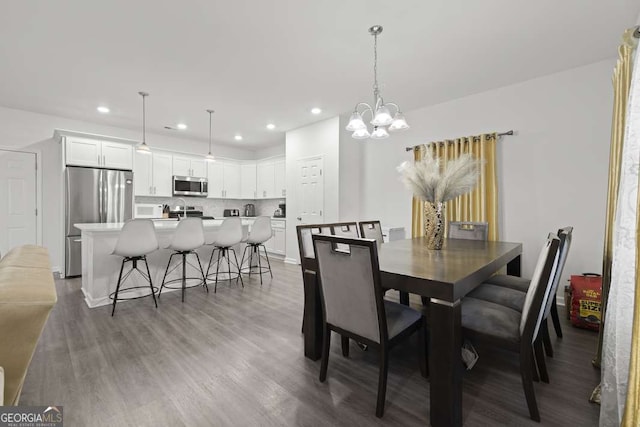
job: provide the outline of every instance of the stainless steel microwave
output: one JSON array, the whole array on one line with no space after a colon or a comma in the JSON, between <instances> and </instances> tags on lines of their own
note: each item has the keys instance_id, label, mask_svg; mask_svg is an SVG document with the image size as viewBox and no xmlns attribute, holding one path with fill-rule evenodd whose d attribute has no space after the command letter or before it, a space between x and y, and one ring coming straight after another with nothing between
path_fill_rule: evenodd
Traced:
<instances>
[{"instance_id":1,"label":"stainless steel microwave","mask_svg":"<svg viewBox=\"0 0 640 427\"><path fill-rule=\"evenodd\" d=\"M207 178L180 176L173 176L173 196L207 197L208 193L208 182Z\"/></svg>"}]
</instances>

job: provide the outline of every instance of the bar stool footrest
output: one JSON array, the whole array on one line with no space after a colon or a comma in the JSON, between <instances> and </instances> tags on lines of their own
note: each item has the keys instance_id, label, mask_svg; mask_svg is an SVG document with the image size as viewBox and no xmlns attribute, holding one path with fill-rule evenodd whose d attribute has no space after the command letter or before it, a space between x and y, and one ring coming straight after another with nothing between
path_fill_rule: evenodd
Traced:
<instances>
[{"instance_id":1,"label":"bar stool footrest","mask_svg":"<svg viewBox=\"0 0 640 427\"><path fill-rule=\"evenodd\" d=\"M147 294L131 297L122 297L121 295L126 292L135 290L136 289L143 289L150 290L148 285L143 286L136 286L125 288L119 289L118 293L119 295L116 301L120 301L133 300L147 297L151 297L152 295L157 295L159 291L159 287L153 286L153 294L151 292L145 293ZM109 299L114 301L115 291L109 294Z\"/></svg>"},{"instance_id":2,"label":"bar stool footrest","mask_svg":"<svg viewBox=\"0 0 640 427\"><path fill-rule=\"evenodd\" d=\"M183 278L179 278L170 280L164 282L163 288L167 289L178 290L182 289L182 285ZM192 288L200 286L204 286L204 282L202 278L196 277L186 277L184 281L196 280L200 282L193 284L186 283L185 288L186 289ZM169 286L169 284L176 283L180 282L180 286Z\"/></svg>"}]
</instances>

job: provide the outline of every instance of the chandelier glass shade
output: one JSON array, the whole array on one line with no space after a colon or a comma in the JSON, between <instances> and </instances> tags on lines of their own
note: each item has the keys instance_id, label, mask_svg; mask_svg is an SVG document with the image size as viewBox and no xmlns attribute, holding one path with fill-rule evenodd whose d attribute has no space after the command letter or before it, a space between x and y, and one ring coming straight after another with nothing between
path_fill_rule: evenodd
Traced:
<instances>
[{"instance_id":1,"label":"chandelier glass shade","mask_svg":"<svg viewBox=\"0 0 640 427\"><path fill-rule=\"evenodd\" d=\"M143 112L142 116L143 120L142 125L142 142L136 146L136 152L143 154L151 154L150 147L146 143L146 115L145 102L146 98L149 94L141 91L137 93L142 97L142 102Z\"/></svg>"},{"instance_id":2,"label":"chandelier glass shade","mask_svg":"<svg viewBox=\"0 0 640 427\"><path fill-rule=\"evenodd\" d=\"M383 29L381 25L376 25L369 28L369 32L374 38L374 83L373 88L374 102L373 106L365 102L361 102L356 105L352 114L346 127L347 131L353 132L352 137L356 139L384 139L389 137L388 130L394 132L408 129L409 125L396 103L385 103L380 92L377 79L377 38ZM371 117L370 123L374 129L370 132L364 120L365 113L370 113ZM394 109L394 114L391 113L390 107Z\"/></svg>"}]
</instances>

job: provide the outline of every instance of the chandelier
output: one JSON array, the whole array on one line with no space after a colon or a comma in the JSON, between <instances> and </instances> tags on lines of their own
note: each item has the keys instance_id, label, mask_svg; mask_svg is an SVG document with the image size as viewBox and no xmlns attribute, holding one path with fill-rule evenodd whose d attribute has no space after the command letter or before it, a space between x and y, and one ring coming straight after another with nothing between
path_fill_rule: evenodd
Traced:
<instances>
[{"instance_id":1,"label":"chandelier","mask_svg":"<svg viewBox=\"0 0 640 427\"><path fill-rule=\"evenodd\" d=\"M374 25L367 30L374 38L374 83L373 87L374 101L373 107L365 102L358 103L350 117L346 130L353 132L352 137L356 139L384 139L389 137L388 131L399 131L408 129L409 127L404 116L400 110L397 104L389 102L385 103L380 93L377 78L377 38L384 28L379 25ZM370 132L362 117L368 112L371 113L372 119L370 123L373 127L372 133ZM392 117L389 107L395 108L395 115Z\"/></svg>"}]
</instances>

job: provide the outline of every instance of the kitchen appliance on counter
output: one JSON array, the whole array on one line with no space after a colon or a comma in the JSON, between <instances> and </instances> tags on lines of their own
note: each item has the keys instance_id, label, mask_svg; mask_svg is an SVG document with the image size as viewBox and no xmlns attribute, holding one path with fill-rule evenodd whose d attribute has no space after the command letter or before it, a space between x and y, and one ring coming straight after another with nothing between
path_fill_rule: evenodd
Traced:
<instances>
[{"instance_id":1,"label":"kitchen appliance on counter","mask_svg":"<svg viewBox=\"0 0 640 427\"><path fill-rule=\"evenodd\" d=\"M158 219L163 217L163 204L155 204L135 203L134 210L134 218L152 218Z\"/></svg>"},{"instance_id":2,"label":"kitchen appliance on counter","mask_svg":"<svg viewBox=\"0 0 640 427\"><path fill-rule=\"evenodd\" d=\"M65 171L65 276L77 276L82 274L81 249L81 232L73 225L77 223L114 223L123 222L132 218L133 212L133 172L127 171L68 166Z\"/></svg>"},{"instance_id":3,"label":"kitchen appliance on counter","mask_svg":"<svg viewBox=\"0 0 640 427\"><path fill-rule=\"evenodd\" d=\"M280 207L274 211L273 217L284 218L286 217L286 203L280 203L278 206Z\"/></svg>"},{"instance_id":4,"label":"kitchen appliance on counter","mask_svg":"<svg viewBox=\"0 0 640 427\"><path fill-rule=\"evenodd\" d=\"M247 217L254 217L256 216L255 211L255 205L253 204L246 204L244 207L244 216Z\"/></svg>"},{"instance_id":5,"label":"kitchen appliance on counter","mask_svg":"<svg viewBox=\"0 0 640 427\"><path fill-rule=\"evenodd\" d=\"M223 214L224 217L239 217L240 215L240 211L237 209L224 209Z\"/></svg>"},{"instance_id":6,"label":"kitchen appliance on counter","mask_svg":"<svg viewBox=\"0 0 640 427\"><path fill-rule=\"evenodd\" d=\"M184 217L186 213L186 217L199 217L204 220L211 219L216 219L211 216L203 216L203 206L186 206L185 210L185 206L177 205L176 206L172 206L169 212L169 218L175 218L179 219Z\"/></svg>"},{"instance_id":7,"label":"kitchen appliance on counter","mask_svg":"<svg viewBox=\"0 0 640 427\"><path fill-rule=\"evenodd\" d=\"M173 176L173 196L208 197L208 182L207 178L183 176Z\"/></svg>"}]
</instances>

